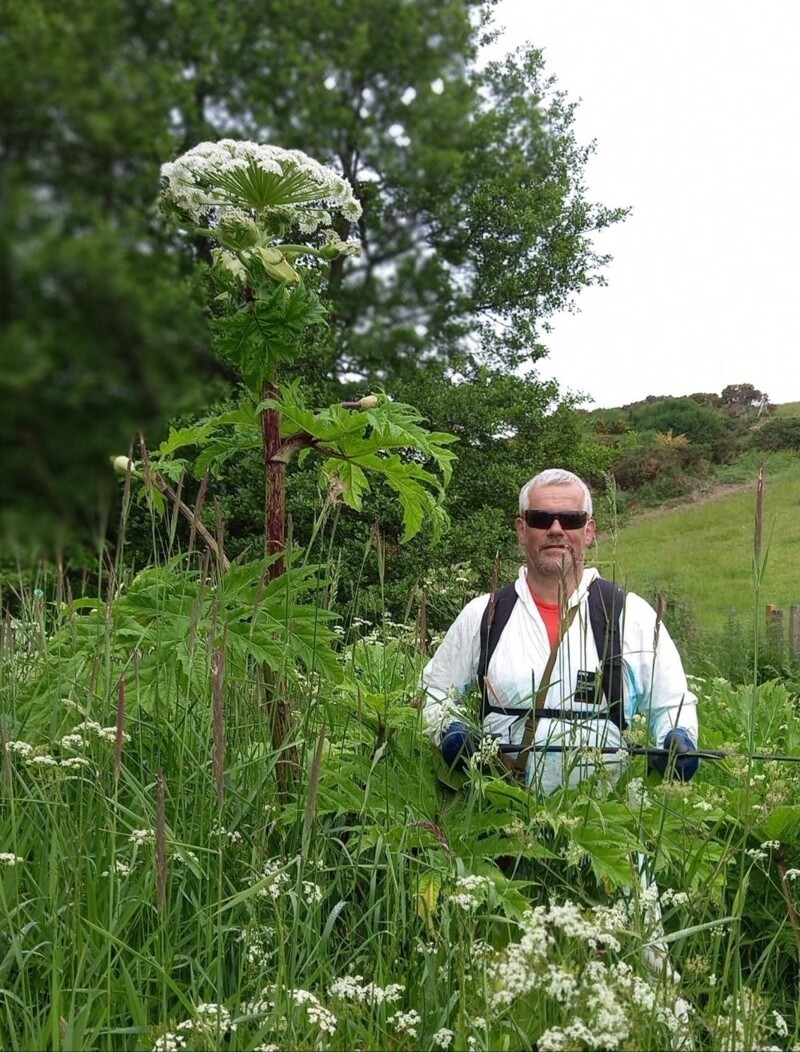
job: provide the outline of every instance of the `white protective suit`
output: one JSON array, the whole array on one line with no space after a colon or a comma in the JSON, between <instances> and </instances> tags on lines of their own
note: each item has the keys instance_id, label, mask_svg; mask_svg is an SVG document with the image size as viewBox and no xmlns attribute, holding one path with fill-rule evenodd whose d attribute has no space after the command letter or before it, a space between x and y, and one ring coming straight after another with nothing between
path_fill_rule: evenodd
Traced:
<instances>
[{"instance_id":1,"label":"white protective suit","mask_svg":"<svg viewBox=\"0 0 800 1052\"><path fill-rule=\"evenodd\" d=\"M697 698L689 689L678 651L652 607L638 595L626 593L622 621L623 707L627 726L636 712L646 715L653 743L660 748L668 731L678 725L698 741ZM484 595L470 601L455 620L423 672L424 716L429 735L438 746L448 726L461 718L473 724L479 713L459 713L459 697L477 685L481 620L490 596ZM488 666L489 701L496 707L530 708L541 680L551 650L546 628L527 586L527 569L522 566L515 586L518 598ZM525 782L545 794L564 784L575 785L595 769L584 750L599 747L618 748L623 742L617 725L604 717L582 720L541 718L536 726L535 745L570 747L560 752L532 749ZM590 700L577 700L576 688L582 686L582 697L587 698L586 687L595 673L600 683L600 661L589 620L587 597L589 585L600 573L588 567L568 605L581 604L559 649L543 708L595 712L607 706L604 698L599 707L593 690ZM488 711L483 721L483 734L499 737L500 743L519 744L525 731L525 716ZM602 754L610 775L618 779L626 759L624 754Z\"/></svg>"}]
</instances>

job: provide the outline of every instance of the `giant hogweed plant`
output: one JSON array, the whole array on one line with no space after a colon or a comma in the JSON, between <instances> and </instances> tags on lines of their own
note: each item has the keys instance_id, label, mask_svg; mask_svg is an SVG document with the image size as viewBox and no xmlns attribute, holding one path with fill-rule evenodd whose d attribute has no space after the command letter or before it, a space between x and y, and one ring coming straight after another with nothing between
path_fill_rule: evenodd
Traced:
<instances>
[{"instance_id":1,"label":"giant hogweed plant","mask_svg":"<svg viewBox=\"0 0 800 1052\"><path fill-rule=\"evenodd\" d=\"M304 402L301 383L280 384L281 366L301 366L306 338L324 323L328 310L304 272L358 250L358 244L340 236L362 213L348 182L300 152L227 139L216 144L202 144L162 169L164 207L193 235L202 234L214 243L210 273L214 311L212 323L215 351L237 370L246 395L240 411L208 417L195 426L172 434L156 453L154 467L165 475L177 475L188 465L175 455L189 447L200 448L191 465L197 476L216 469L244 448L262 448L265 469L265 552L274 558L272 577L281 573L285 551L285 474L288 461L314 453L321 458L321 471L337 496L347 505L360 511L372 477L382 477L395 491L403 509L406 540L415 534L427 518L436 530L446 523L440 497L451 472L453 436L425 431L417 410L374 394L353 402L317 409Z\"/></svg>"},{"instance_id":2,"label":"giant hogweed plant","mask_svg":"<svg viewBox=\"0 0 800 1052\"><path fill-rule=\"evenodd\" d=\"M127 588L117 587L106 600L80 600L49 644L49 674L40 676L34 686L34 705L23 712L53 732L62 721L64 708L41 706L42 697L69 696L79 685L98 697L111 696L120 677L136 682L128 700L167 710L178 694L198 695L224 650L226 674L241 680L257 665L272 683L286 682L297 669L335 679L341 670L334 656L336 637L329 627L334 614L317 601L326 571L297 558L286 538L286 466L294 457L317 456L330 504L340 502L359 511L374 480L383 480L396 494L404 519L404 540L413 536L425 523L436 532L447 524L441 496L451 473L453 436L427 431L417 410L379 395L321 408L308 405L301 382L281 383L281 368L301 369L304 351L326 322L328 308L316 290L322 269L338 257L358 251L357 243L341 239L362 211L347 181L301 152L248 142L202 143L162 169L162 208L186 238L206 237L212 246L208 277L209 313L215 352L239 375L242 393L238 406L172 432L158 448L148 452L143 442L139 461L115 458L115 463L140 489L157 513L185 514L208 552L204 564L186 555L141 572ZM219 530L202 522L199 504L191 509L181 498L182 480L188 471L202 481L199 493L227 461L254 447L262 451L264 468L264 553L261 559L230 567ZM284 716L277 745L289 735Z\"/></svg>"}]
</instances>

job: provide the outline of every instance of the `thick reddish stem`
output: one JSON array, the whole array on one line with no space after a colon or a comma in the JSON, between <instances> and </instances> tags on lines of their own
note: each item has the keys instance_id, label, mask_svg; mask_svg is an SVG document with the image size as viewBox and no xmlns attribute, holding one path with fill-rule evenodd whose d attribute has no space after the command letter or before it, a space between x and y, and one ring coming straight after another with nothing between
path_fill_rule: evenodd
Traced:
<instances>
[{"instance_id":1,"label":"thick reddish stem","mask_svg":"<svg viewBox=\"0 0 800 1052\"><path fill-rule=\"evenodd\" d=\"M265 551L267 555L281 555L270 567L271 579L280 576L285 568L282 556L285 550L285 463L278 457L281 448L279 411L275 409L264 409L262 413L262 432L265 469ZM273 383L267 383L262 392L262 400L277 399L277 391Z\"/></svg>"}]
</instances>

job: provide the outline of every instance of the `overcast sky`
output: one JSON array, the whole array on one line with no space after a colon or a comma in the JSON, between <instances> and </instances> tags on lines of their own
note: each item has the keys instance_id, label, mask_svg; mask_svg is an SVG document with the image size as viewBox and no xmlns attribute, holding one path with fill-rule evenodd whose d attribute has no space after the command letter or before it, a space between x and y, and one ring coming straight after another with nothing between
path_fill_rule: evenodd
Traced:
<instances>
[{"instance_id":1,"label":"overcast sky","mask_svg":"<svg viewBox=\"0 0 800 1052\"><path fill-rule=\"evenodd\" d=\"M499 0L494 24L507 27L500 48L507 52L526 40L543 50L547 69L572 101L580 100L575 127L579 142L597 141L597 149L587 168L588 198L610 206L632 206L628 219L598 236L597 248L615 257L606 270L607 286L584 290L576 300L580 313L555 317L553 332L545 339L551 354L538 373L558 380L563 390L586 392L595 406L617 406L654 394L685 395L700 391L717 392L732 383L752 383L777 403L800 400L800 265L800 190L798 183L800 5L790 0L690 0L658 4L629 0Z\"/></svg>"}]
</instances>

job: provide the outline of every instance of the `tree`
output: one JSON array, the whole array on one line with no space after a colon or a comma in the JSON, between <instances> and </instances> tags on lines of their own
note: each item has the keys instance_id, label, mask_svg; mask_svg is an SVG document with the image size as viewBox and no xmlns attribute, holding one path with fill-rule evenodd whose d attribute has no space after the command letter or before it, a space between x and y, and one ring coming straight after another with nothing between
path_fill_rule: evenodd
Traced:
<instances>
[{"instance_id":1,"label":"tree","mask_svg":"<svg viewBox=\"0 0 800 1052\"><path fill-rule=\"evenodd\" d=\"M732 416L737 417L745 422L762 411L769 408L769 399L768 395L758 390L750 383L729 385L724 388L720 395L721 404Z\"/></svg>"},{"instance_id":2,"label":"tree","mask_svg":"<svg viewBox=\"0 0 800 1052\"><path fill-rule=\"evenodd\" d=\"M533 50L478 69L479 48L487 36L491 4L472 0L442 0L426 5L380 0L243 0L235 8L205 0L174 0L170 5L121 0L45 2L13 0L4 6L0 54L0 156L3 160L2 329L8 359L0 379L0 441L19 452L0 483L0 506L38 515L54 509L62 523L77 513L84 527L95 520L102 453L126 447L137 427L157 442L167 418L200 402L199 393L232 381L210 358L186 251L163 234L153 212L160 162L203 139L250 138L304 151L336 167L353 185L365 211L358 231L364 250L361 262L337 261L325 295L335 306L330 338L316 343L312 374L328 387L353 374L388 386L434 358L456 364L471 350L506 368L545 353L539 339L548 315L601 276L604 259L592 246L593 233L623 214L586 201L581 175L589 150L574 142L571 107L544 74L541 56ZM193 255L208 258L201 239Z\"/></svg>"}]
</instances>

